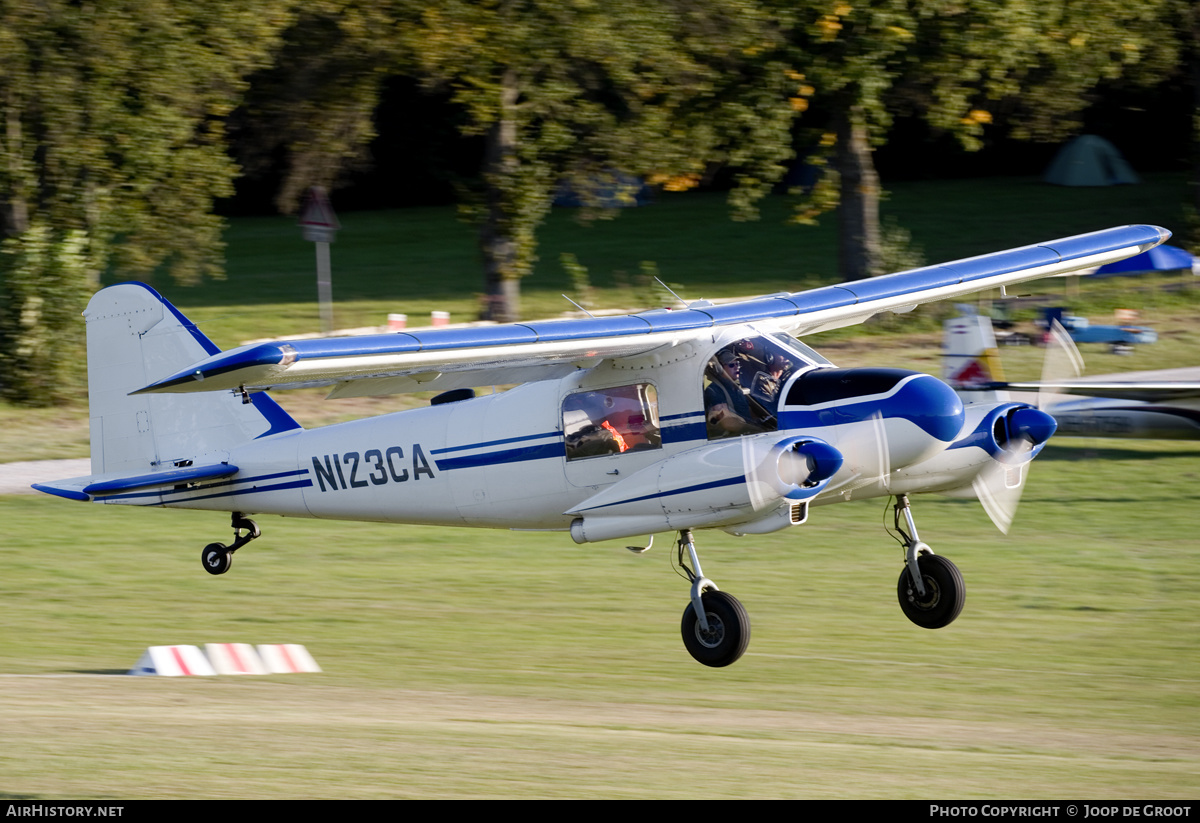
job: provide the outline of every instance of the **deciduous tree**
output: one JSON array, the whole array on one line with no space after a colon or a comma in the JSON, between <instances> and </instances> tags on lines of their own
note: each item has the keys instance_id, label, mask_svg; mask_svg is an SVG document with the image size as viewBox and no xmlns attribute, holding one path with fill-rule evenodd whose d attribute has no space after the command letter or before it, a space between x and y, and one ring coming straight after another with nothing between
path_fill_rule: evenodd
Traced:
<instances>
[{"instance_id":1,"label":"deciduous tree","mask_svg":"<svg viewBox=\"0 0 1200 823\"><path fill-rule=\"evenodd\" d=\"M1173 49L1163 46L1163 0L1129 3L1118 0L817 0L808 4L780 3L780 15L786 20L794 65L803 73L802 84L810 93L810 106L824 123L825 139L815 142L815 157L827 159L832 170L818 196L838 187L842 278L855 279L881 273L878 203L881 190L870 152L886 138L894 116L919 115L936 128L954 133L967 148L978 148L986 126L1002 119L1015 136L1055 139L1069 133L1098 83L1132 72L1152 76L1173 61Z\"/></svg>"},{"instance_id":2,"label":"deciduous tree","mask_svg":"<svg viewBox=\"0 0 1200 823\"><path fill-rule=\"evenodd\" d=\"M78 355L78 312L103 271L111 266L123 276L146 275L162 266L179 282L192 282L221 270L221 222L213 213L213 199L231 194L236 167L226 153L222 124L243 91L245 74L264 63L288 15L278 0L248 0L235 6L209 0L180 4L162 0L71 2L67 0L9 0L0 6L0 283L0 384L5 395L20 402L44 404L68 397L83 358Z\"/></svg>"},{"instance_id":3,"label":"deciduous tree","mask_svg":"<svg viewBox=\"0 0 1200 823\"><path fill-rule=\"evenodd\" d=\"M326 6L358 7L354 2L330 0L300 19L305 32L319 36L325 48L285 49L296 60L296 70L268 73L274 84L295 91L297 104L274 110L285 124L271 132L297 135L289 142L290 166L280 202L286 208L305 184L331 184L331 178L370 137L369 116L378 101L379 79L390 72L405 74L449 98L462 135L479 139L483 147L477 186L464 203L464 213L477 224L486 285L485 317L511 321L519 316L519 282L536 261L536 234L560 186L570 187L587 202L597 206L596 191L636 177L671 189L694 186L719 164L736 169L733 207L744 217L782 171L779 162L790 154L789 126L792 113L783 95L783 67L765 58L775 45L771 26L756 3L728 0L678 2L671 0L407 0L370 4L370 25L346 26L346 14L331 15ZM339 106L326 109L324 133L315 132L312 100L338 100Z\"/></svg>"}]
</instances>

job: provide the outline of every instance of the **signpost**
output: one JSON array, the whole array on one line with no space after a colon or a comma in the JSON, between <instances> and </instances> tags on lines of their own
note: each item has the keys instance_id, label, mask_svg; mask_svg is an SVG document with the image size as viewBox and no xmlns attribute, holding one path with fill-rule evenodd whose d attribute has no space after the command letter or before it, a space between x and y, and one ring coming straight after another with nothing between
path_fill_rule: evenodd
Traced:
<instances>
[{"instance_id":1,"label":"signpost","mask_svg":"<svg viewBox=\"0 0 1200 823\"><path fill-rule=\"evenodd\" d=\"M305 240L316 243L318 296L322 333L331 333L333 326L331 267L329 245L333 241L340 226L331 206L324 187L310 187L306 195L299 223Z\"/></svg>"}]
</instances>

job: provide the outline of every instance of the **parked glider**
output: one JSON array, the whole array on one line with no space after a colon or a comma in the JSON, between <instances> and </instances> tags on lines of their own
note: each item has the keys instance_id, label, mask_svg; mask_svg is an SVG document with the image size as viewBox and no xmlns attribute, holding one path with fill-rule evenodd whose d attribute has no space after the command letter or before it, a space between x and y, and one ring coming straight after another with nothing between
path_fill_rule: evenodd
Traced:
<instances>
[{"instance_id":1,"label":"parked glider","mask_svg":"<svg viewBox=\"0 0 1200 823\"><path fill-rule=\"evenodd\" d=\"M1060 326L1052 326L1047 341L1047 352L1041 381L1005 382L999 367L998 352L990 319L965 306L960 316L945 322L943 379L958 391L966 404L1009 401L1011 392L1037 393L1037 407L1055 417L1060 436L1200 440L1200 368L1160 370L1081 378L1083 360L1070 335Z\"/></svg>"},{"instance_id":2,"label":"parked glider","mask_svg":"<svg viewBox=\"0 0 1200 823\"><path fill-rule=\"evenodd\" d=\"M213 575L229 570L232 553L260 534L246 513L564 532L578 543L678 532L678 559L692 583L682 623L683 641L694 658L708 666L728 666L745 652L751 630L745 609L702 573L692 532L711 527L742 535L767 533L804 523L813 505L895 495L894 518L906 554L897 589L902 610L916 625L938 629L958 617L965 590L958 568L918 539L908 495L929 492L978 495L998 525L1005 529L1027 465L1054 431L1054 420L1026 403L963 404L951 388L935 377L901 369L839 369L794 337L855 324L883 311L907 312L919 304L1100 265L1155 247L1170 235L1154 226L1126 226L841 285L717 306L700 301L678 311L656 310L634 315L258 344L223 352L149 286L129 282L99 291L87 308L92 475L35 487L77 501L232 511L233 543L205 546L201 561ZM304 431L265 393L266 389L330 386L332 397L440 390L428 407ZM514 383L517 388L476 398L473 387Z\"/></svg>"}]
</instances>

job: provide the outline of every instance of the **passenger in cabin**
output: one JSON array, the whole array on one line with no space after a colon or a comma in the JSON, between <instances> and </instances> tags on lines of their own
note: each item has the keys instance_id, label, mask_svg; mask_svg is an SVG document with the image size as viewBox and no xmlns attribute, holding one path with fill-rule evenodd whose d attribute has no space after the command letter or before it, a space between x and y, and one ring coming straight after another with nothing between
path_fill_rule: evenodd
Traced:
<instances>
[{"instance_id":1,"label":"passenger in cabin","mask_svg":"<svg viewBox=\"0 0 1200 823\"><path fill-rule=\"evenodd\" d=\"M563 413L566 456L570 460L596 456L660 448L662 443L657 418L657 395L653 385L647 383L574 393L564 400Z\"/></svg>"}]
</instances>

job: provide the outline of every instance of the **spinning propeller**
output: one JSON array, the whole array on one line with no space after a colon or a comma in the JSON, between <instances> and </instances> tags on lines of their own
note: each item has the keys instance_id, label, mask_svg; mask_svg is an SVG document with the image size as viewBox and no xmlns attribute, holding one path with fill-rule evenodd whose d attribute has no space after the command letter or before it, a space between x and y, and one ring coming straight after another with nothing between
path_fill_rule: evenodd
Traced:
<instances>
[{"instance_id":1,"label":"spinning propeller","mask_svg":"<svg viewBox=\"0 0 1200 823\"><path fill-rule=\"evenodd\" d=\"M836 448L817 438L791 437L775 442L759 437L742 439L742 458L751 505L756 512L778 502L781 497L794 501L808 499L821 491L843 463L843 456Z\"/></svg>"},{"instance_id":2,"label":"spinning propeller","mask_svg":"<svg viewBox=\"0 0 1200 823\"><path fill-rule=\"evenodd\" d=\"M1000 449L992 463L978 474L971 485L990 518L1000 531L1007 534L1018 506L1034 448L1052 437L1057 425L1052 416L1045 411L1060 401L1060 395L1052 389L1054 385L1079 376L1082 371L1082 357L1065 329L1055 319L1047 335L1041 381L1035 408L1025 407L1011 410L994 422L993 434Z\"/></svg>"}]
</instances>

